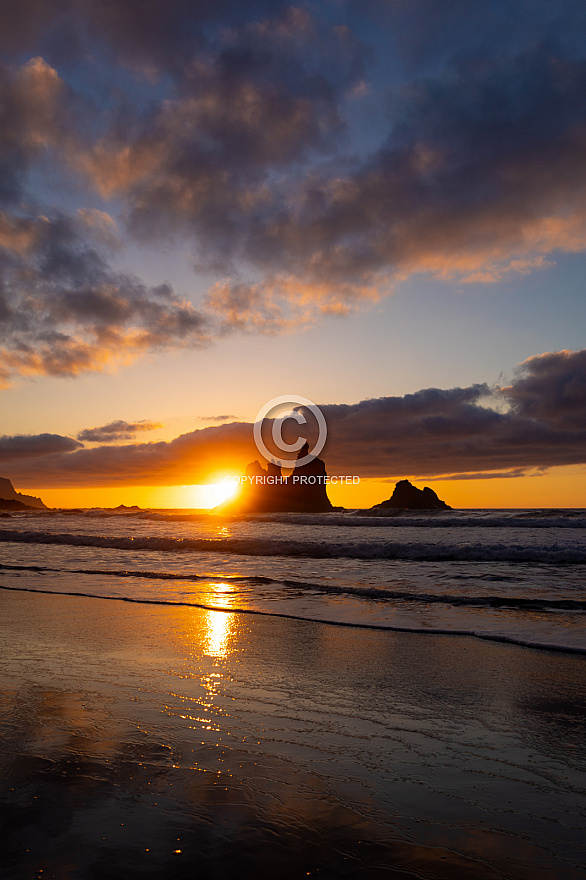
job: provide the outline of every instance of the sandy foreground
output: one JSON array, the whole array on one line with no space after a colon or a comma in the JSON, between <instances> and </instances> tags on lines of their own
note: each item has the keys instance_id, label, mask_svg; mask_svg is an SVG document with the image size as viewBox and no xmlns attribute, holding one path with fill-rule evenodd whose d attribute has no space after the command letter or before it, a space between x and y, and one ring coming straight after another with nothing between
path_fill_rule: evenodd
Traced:
<instances>
[{"instance_id":1,"label":"sandy foreground","mask_svg":"<svg viewBox=\"0 0 586 880\"><path fill-rule=\"evenodd\" d=\"M0 877L109 880L141 878L371 878L544 878L583 878L586 861L586 779L584 657L483 642L475 639L372 631L252 615L0 590Z\"/></svg>"}]
</instances>

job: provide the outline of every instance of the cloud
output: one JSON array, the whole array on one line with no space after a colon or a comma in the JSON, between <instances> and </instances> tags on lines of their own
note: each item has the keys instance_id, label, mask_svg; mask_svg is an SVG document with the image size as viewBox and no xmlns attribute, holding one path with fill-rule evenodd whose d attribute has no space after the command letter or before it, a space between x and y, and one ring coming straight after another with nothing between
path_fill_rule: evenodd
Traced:
<instances>
[{"instance_id":1,"label":"cloud","mask_svg":"<svg viewBox=\"0 0 586 880\"><path fill-rule=\"evenodd\" d=\"M530 472L523 468L518 468L510 471L479 473L469 473L453 474L449 476L442 476L442 480L448 481L473 480L482 480L501 479L518 478L528 476L542 476L546 471L542 469L535 472ZM429 475L426 475L428 480Z\"/></svg>"},{"instance_id":2,"label":"cloud","mask_svg":"<svg viewBox=\"0 0 586 880\"><path fill-rule=\"evenodd\" d=\"M0 63L0 205L15 204L22 196L25 175L36 160L65 137L70 124L67 101L67 89L55 70L37 56L18 68L12 68Z\"/></svg>"},{"instance_id":3,"label":"cloud","mask_svg":"<svg viewBox=\"0 0 586 880\"><path fill-rule=\"evenodd\" d=\"M328 440L323 454L330 474L355 474L365 478L387 479L408 476L466 479L510 478L556 466L586 463L586 428L576 414L586 410L586 351L549 353L524 361L513 384L504 388L478 384L466 388L426 389L400 397L384 397L353 404L321 405L328 427ZM6 475L31 485L45 486L174 485L203 482L226 473L243 472L245 465L259 456L254 444L251 423L234 422L189 432L171 441L79 448L77 441L59 438L74 445L60 453L46 455L42 447L37 456L5 467ZM560 397L549 393L555 383L563 389ZM16 448L22 448L22 438L15 438ZM503 399L508 407L502 412Z\"/></svg>"},{"instance_id":4,"label":"cloud","mask_svg":"<svg viewBox=\"0 0 586 880\"><path fill-rule=\"evenodd\" d=\"M80 227L83 228L87 239L91 240L93 238L97 244L102 246L110 251L116 251L120 250L122 246L122 242L118 226L114 218L110 216L107 212L94 208L79 208L77 212L77 216L80 222Z\"/></svg>"},{"instance_id":5,"label":"cloud","mask_svg":"<svg viewBox=\"0 0 586 880\"><path fill-rule=\"evenodd\" d=\"M0 379L7 383L13 374L47 374L57 376L72 376L86 370L98 370L147 352L166 348L206 344L210 336L211 324L192 304L178 297L169 285L147 286L133 275L112 270L100 254L86 243L75 220L63 215L12 218L0 212Z\"/></svg>"},{"instance_id":6,"label":"cloud","mask_svg":"<svg viewBox=\"0 0 586 880\"><path fill-rule=\"evenodd\" d=\"M572 0L538 8L524 0L511 9L505 2L441 3L430 1L297 5L269 0L246 3L174 0L163 7L154 0L61 0L53 4L24 0L18 17L0 0L5 27L0 42L12 63L0 66L0 186L3 287L0 314L9 315L1 372L4 381L17 372L74 375L161 348L201 344L226 332L276 333L303 329L322 317L346 315L371 304L413 273L425 273L449 282L487 284L548 268L559 254L586 250L586 62L579 34L581 7ZM153 245L190 244L196 270L213 276L205 303L198 310L164 286L154 287L109 267L101 252L119 248L125 236ZM57 179L64 181L64 202L88 201L65 223L65 212L40 206ZM48 261L49 277L39 275L49 235L40 228L43 215L60 241L62 267ZM27 328L15 321L17 304ZM391 57L383 57L379 44L384 40Z\"/></svg>"},{"instance_id":7,"label":"cloud","mask_svg":"<svg viewBox=\"0 0 586 880\"><path fill-rule=\"evenodd\" d=\"M299 325L311 311L312 291L322 295L317 286L304 288L295 279L279 278L272 283L274 304L267 285L247 289L248 306L239 310L233 303L244 298L245 284L214 285L202 310L177 296L168 285L149 286L131 273L112 270L102 252L120 250L122 236L112 215L98 207L81 207L70 217L66 212L42 207L29 197L30 171L47 171L48 162L73 191L85 174L102 196L125 198L129 230L141 238L186 230L196 237L199 267L211 270L226 266L238 227L271 196L267 180L276 169L280 174L320 152L325 154L344 128L338 107L338 91L360 69L359 50L346 30L319 27L307 12L292 6L281 14L273 4L272 15L223 29L211 52L192 54L176 76L174 96L134 108L127 98L113 99L110 111L72 91L49 63L38 56L20 67L0 67L0 106L5 117L0 136L0 169L4 188L0 193L0 309L0 382L7 385L14 375L74 376L86 371L107 369L154 350L204 344L220 334L237 330L269 332ZM87 15L94 22L101 21L104 5L63 2L58 13L69 21ZM114 17L123 20L135 4L125 3ZM343 307L328 303L317 311L331 313ZM185 3L172 10L186 15ZM288 309L288 300L294 299L297 307Z\"/></svg>"},{"instance_id":8,"label":"cloud","mask_svg":"<svg viewBox=\"0 0 586 880\"><path fill-rule=\"evenodd\" d=\"M510 403L517 415L537 420L545 420L558 430L586 431L586 351L561 351L532 357L520 365L518 376L513 384L502 389L502 394Z\"/></svg>"},{"instance_id":9,"label":"cloud","mask_svg":"<svg viewBox=\"0 0 586 880\"><path fill-rule=\"evenodd\" d=\"M451 0L447 3L430 0L350 0L350 5L360 17L366 16L381 31L386 31L389 37L389 50L400 58L404 69L411 76L422 71L434 73L453 57L483 61L494 57L496 45L502 55L517 54L543 42L544 38L563 42L565 46L582 45L583 8L580 0L562 0L558 3L537 5L531 0L517 0L513 7L507 0L477 0L473 5L466 0Z\"/></svg>"},{"instance_id":10,"label":"cloud","mask_svg":"<svg viewBox=\"0 0 586 880\"><path fill-rule=\"evenodd\" d=\"M127 206L129 233L144 242L174 235L191 240L197 269L223 276L211 286L205 306L219 319L224 331L281 332L307 326L323 315L347 313L378 296L377 282L317 278L303 260L284 259L288 246L279 228L263 229L265 222L289 223L290 195L306 187L312 165L334 155L347 130L342 107L347 92L363 79L364 51L348 27L327 25L300 7L290 6L281 13L276 6L272 15L225 28L210 52L196 52L182 70L173 96L139 114L128 107L90 148L77 151L76 166L103 198L123 198Z\"/></svg>"},{"instance_id":11,"label":"cloud","mask_svg":"<svg viewBox=\"0 0 586 880\"><path fill-rule=\"evenodd\" d=\"M476 68L470 64L455 65L439 79L414 83L393 101L391 133L382 147L353 172L334 176L313 174L292 191L276 193L273 201L255 212L241 238L242 257L260 269L304 267L306 277L328 283L371 284L379 272L399 279L420 271L450 281L496 281L511 273L525 273L548 264L543 255L556 251L582 251L586 246L586 214L584 204L586 169L586 62L566 59L543 47L514 59L506 58Z\"/></svg>"},{"instance_id":12,"label":"cloud","mask_svg":"<svg viewBox=\"0 0 586 880\"><path fill-rule=\"evenodd\" d=\"M583 463L586 459L586 353L586 351L549 353L531 358L519 366L515 381L506 388L477 385L447 390L427 389L402 397L391 397L361 402L350 406L324 406L323 411L328 424L328 442L326 449L330 470L352 465L360 475L374 477L382 474L434 476L460 473L464 470L481 473ZM504 411L487 405L499 406L504 402L508 405Z\"/></svg>"},{"instance_id":13,"label":"cloud","mask_svg":"<svg viewBox=\"0 0 586 880\"><path fill-rule=\"evenodd\" d=\"M96 443L106 443L133 439L136 434L140 432L155 430L163 426L159 423L152 422L145 420L132 423L122 420L116 420L106 425L83 430L77 436L80 441Z\"/></svg>"},{"instance_id":14,"label":"cloud","mask_svg":"<svg viewBox=\"0 0 586 880\"><path fill-rule=\"evenodd\" d=\"M170 485L182 485L207 481L215 473L222 474L226 468L241 470L257 454L252 437L252 428L249 424L235 422L231 424L205 428L182 435L170 441L116 445L103 445L92 448L85 448L60 456L40 456L36 462L20 466L15 463L5 469L8 475L18 475L20 479L25 473L30 484L36 483L45 486Z\"/></svg>"},{"instance_id":15,"label":"cloud","mask_svg":"<svg viewBox=\"0 0 586 880\"><path fill-rule=\"evenodd\" d=\"M291 173L312 156L329 152L344 128L339 106L341 90L355 80L362 68L359 46L348 30L321 28L304 9L291 7L279 15L224 30L213 51L195 53L182 69L174 96L149 108L142 114L126 110L88 152L77 157L80 165L102 196L123 195L128 199L130 229L139 236L157 235L161 228L183 229L194 236L200 262L224 268L232 253L236 256L244 225L255 212L272 201L272 175L277 171Z\"/></svg>"},{"instance_id":16,"label":"cloud","mask_svg":"<svg viewBox=\"0 0 586 880\"><path fill-rule=\"evenodd\" d=\"M134 124L114 128L78 160L102 196L123 195L129 206L129 231L144 240L172 231L191 237L199 267L225 275L210 291L210 302L228 310L231 328L273 332L305 325L321 315L352 310L391 290L393 282L417 272L460 283L487 283L549 267L556 252L578 252L586 249L586 99L586 62L560 44L543 42L479 59L466 57L450 61L434 76L414 80L391 93L387 138L365 158L345 157L340 151L346 93L361 80L358 44L346 28L317 39L315 21L289 12L287 17L232 30L216 54L195 58L184 71L177 96ZM300 20L314 36L314 53L302 53ZM346 70L338 60L345 40L353 48ZM329 76L323 58L336 59ZM300 300L315 307L299 309Z\"/></svg>"},{"instance_id":17,"label":"cloud","mask_svg":"<svg viewBox=\"0 0 586 880\"><path fill-rule=\"evenodd\" d=\"M277 276L262 282L248 283L240 281L215 283L209 290L202 305L208 314L213 315L222 333L234 331L269 334L289 332L309 327L320 316L345 316L367 302L374 302L380 295L380 288L376 286L346 284L311 283L294 276Z\"/></svg>"},{"instance_id":18,"label":"cloud","mask_svg":"<svg viewBox=\"0 0 586 880\"><path fill-rule=\"evenodd\" d=\"M171 0L163 5L157 0L57 0L49 4L40 0L22 0L17 11L9 0L0 0L0 10L3 26L0 35L0 49L8 55L18 57L25 51L40 52L60 64L78 63L86 58L89 52L105 53L109 64L117 63L131 68L134 73L152 80L164 74L179 75L195 50L205 49L217 30L269 13L274 14L289 4L280 0L249 0L245 5L237 0L205 0L195 3L190 0Z\"/></svg>"},{"instance_id":19,"label":"cloud","mask_svg":"<svg viewBox=\"0 0 586 880\"><path fill-rule=\"evenodd\" d=\"M229 414L221 414L223 415L211 416L201 416L197 418L202 421L219 422L234 421L236 420L236 416Z\"/></svg>"},{"instance_id":20,"label":"cloud","mask_svg":"<svg viewBox=\"0 0 586 880\"><path fill-rule=\"evenodd\" d=\"M106 211L82 207L70 216L62 211L40 208L24 191L32 168L51 158L63 174L85 150L84 134L75 132L76 109L74 96L52 67L39 57L17 67L0 66L0 384L8 384L14 375L74 376L87 370L99 370L132 360L137 355L164 349L206 344L213 334L212 321L173 291L169 284L147 285L132 273L112 269L102 252L120 248L120 237L116 222Z\"/></svg>"},{"instance_id":21,"label":"cloud","mask_svg":"<svg viewBox=\"0 0 586 880\"><path fill-rule=\"evenodd\" d=\"M65 453L70 453L83 445L72 438L54 434L45 433L36 435L28 435L0 436L0 462L11 462L17 459L35 459L46 456L54 456Z\"/></svg>"}]
</instances>

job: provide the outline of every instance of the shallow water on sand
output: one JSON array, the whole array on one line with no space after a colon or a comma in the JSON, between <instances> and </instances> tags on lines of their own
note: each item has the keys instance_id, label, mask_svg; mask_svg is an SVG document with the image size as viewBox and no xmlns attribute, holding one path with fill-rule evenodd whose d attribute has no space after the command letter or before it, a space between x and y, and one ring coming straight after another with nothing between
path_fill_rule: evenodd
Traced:
<instances>
[{"instance_id":1,"label":"shallow water on sand","mask_svg":"<svg viewBox=\"0 0 586 880\"><path fill-rule=\"evenodd\" d=\"M113 514L106 511L25 513L0 522L0 587L82 594L136 601L182 603L366 627L383 627L430 633L458 633L532 646L586 652L586 511L527 511L431 511L379 518L350 514L278 515L230 520L211 516L170 515L159 512Z\"/></svg>"},{"instance_id":2,"label":"shallow water on sand","mask_svg":"<svg viewBox=\"0 0 586 880\"><path fill-rule=\"evenodd\" d=\"M0 876L12 878L205 878L390 877L572 880L583 876L586 848L583 658L467 639L332 627L325 624L175 606L144 606L95 599L0 592L0 637L4 657L0 675L1 813L4 847Z\"/></svg>"}]
</instances>

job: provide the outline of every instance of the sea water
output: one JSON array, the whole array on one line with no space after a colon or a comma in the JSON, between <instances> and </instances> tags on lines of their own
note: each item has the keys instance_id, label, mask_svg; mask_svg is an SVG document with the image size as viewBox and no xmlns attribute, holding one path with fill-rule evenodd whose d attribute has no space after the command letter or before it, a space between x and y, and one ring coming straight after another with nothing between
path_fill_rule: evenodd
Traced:
<instances>
[{"instance_id":1,"label":"sea water","mask_svg":"<svg viewBox=\"0 0 586 880\"><path fill-rule=\"evenodd\" d=\"M277 514L225 519L212 515L158 511L116 512L95 509L84 511L41 511L14 514L0 521L0 588L94 596L114 600L179 604L327 622L337 625L469 636L542 648L586 653L586 510L490 510L391 512L386 516L366 516L360 511L314 515Z\"/></svg>"}]
</instances>

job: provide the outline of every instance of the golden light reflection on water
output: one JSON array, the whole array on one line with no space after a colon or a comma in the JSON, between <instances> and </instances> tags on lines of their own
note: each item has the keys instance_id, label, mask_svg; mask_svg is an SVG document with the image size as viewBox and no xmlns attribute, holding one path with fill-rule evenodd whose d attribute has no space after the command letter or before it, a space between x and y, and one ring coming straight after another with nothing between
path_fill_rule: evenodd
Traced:
<instances>
[{"instance_id":1,"label":"golden light reflection on water","mask_svg":"<svg viewBox=\"0 0 586 880\"><path fill-rule=\"evenodd\" d=\"M234 616L235 615L221 611L208 611L206 622L207 631L206 646L206 653L215 657L226 657L229 653L229 646L231 634L231 628Z\"/></svg>"},{"instance_id":2,"label":"golden light reflection on water","mask_svg":"<svg viewBox=\"0 0 586 880\"><path fill-rule=\"evenodd\" d=\"M235 621L235 614L224 611L206 611L204 620L205 632L205 642L204 649L205 653L213 657L224 658L228 656L234 634L233 629ZM213 594L213 604L226 608L233 607L235 603L233 593L234 587L229 583L223 583L212 584Z\"/></svg>"}]
</instances>

